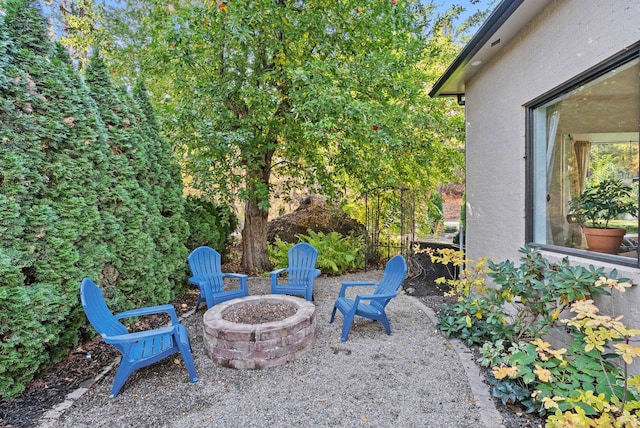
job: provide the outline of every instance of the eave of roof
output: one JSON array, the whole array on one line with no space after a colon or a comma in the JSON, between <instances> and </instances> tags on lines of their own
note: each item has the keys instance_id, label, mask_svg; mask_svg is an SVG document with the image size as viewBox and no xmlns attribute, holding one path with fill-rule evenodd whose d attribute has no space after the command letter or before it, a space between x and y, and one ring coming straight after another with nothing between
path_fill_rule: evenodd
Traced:
<instances>
[{"instance_id":1,"label":"eave of roof","mask_svg":"<svg viewBox=\"0 0 640 428\"><path fill-rule=\"evenodd\" d=\"M429 93L429 97L448 96L464 96L466 82L481 69L481 65L485 64L542 10L551 0L502 0L448 68L435 84Z\"/></svg>"}]
</instances>

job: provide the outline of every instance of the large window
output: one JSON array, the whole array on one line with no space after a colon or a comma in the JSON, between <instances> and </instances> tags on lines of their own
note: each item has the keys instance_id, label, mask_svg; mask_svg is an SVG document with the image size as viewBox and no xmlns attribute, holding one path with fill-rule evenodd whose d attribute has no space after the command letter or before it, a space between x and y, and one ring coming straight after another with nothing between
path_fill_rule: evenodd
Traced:
<instances>
[{"instance_id":1,"label":"large window","mask_svg":"<svg viewBox=\"0 0 640 428\"><path fill-rule=\"evenodd\" d=\"M631 197L638 201L640 98L640 62L636 53L628 52L590 71L528 105L529 151L529 205L528 232L530 241L569 253L587 251L596 258L614 258L622 263L638 263L638 219L631 215L619 215L609 223L609 227L624 228L626 232L619 247L605 255L587 243L584 230L576 219L571 201L584 191L606 180L619 180L632 188Z\"/></svg>"}]
</instances>

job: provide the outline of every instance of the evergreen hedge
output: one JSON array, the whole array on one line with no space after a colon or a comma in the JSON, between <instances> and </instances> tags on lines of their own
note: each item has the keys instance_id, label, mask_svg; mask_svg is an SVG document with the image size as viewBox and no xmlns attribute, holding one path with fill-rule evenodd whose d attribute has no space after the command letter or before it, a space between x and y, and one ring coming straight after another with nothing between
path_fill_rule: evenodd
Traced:
<instances>
[{"instance_id":1,"label":"evergreen hedge","mask_svg":"<svg viewBox=\"0 0 640 428\"><path fill-rule=\"evenodd\" d=\"M84 276L101 283L110 308L115 311L168 302L181 292L184 285L189 226L186 220L179 166L173 158L172 147L162 138L143 84L137 84L132 96L112 83L108 69L98 56L93 58L83 79L75 70L63 48L48 41L45 23L35 1L17 0L0 0L0 234L3 244L0 248L0 399L19 394L31 379L77 345L82 335L90 332L79 302L79 283Z\"/></svg>"}]
</instances>

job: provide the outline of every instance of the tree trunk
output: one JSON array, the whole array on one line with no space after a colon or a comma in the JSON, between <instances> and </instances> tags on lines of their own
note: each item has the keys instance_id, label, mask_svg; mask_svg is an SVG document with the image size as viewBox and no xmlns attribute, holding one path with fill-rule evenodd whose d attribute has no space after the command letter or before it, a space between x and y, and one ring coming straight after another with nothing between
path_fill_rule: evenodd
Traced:
<instances>
[{"instance_id":1,"label":"tree trunk","mask_svg":"<svg viewBox=\"0 0 640 428\"><path fill-rule=\"evenodd\" d=\"M268 211L262 210L256 201L251 198L245 203L245 214L244 227L242 233L242 243L243 247L242 262L243 271L253 275L270 270L272 266L268 258L267 249L267 235Z\"/></svg>"},{"instance_id":2,"label":"tree trunk","mask_svg":"<svg viewBox=\"0 0 640 428\"><path fill-rule=\"evenodd\" d=\"M268 198L269 192L260 192L260 189L268 189L270 178L272 151L267 151L264 155L262 167L252 169L247 172L248 197L245 206L245 214L244 227L242 233L242 244L243 248L242 261L242 267L244 272L254 275L271 270L272 265L268 257L267 246L268 208L264 209L260 207L260 195L266 193Z\"/></svg>"}]
</instances>

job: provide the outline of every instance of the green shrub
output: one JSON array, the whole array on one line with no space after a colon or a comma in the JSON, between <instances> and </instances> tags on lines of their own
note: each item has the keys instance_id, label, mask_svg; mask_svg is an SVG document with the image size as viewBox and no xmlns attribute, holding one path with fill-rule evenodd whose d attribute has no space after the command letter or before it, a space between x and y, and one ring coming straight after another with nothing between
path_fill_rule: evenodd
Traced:
<instances>
[{"instance_id":1,"label":"green shrub","mask_svg":"<svg viewBox=\"0 0 640 428\"><path fill-rule=\"evenodd\" d=\"M230 242L229 237L236 229L238 225L238 218L227 205L219 205L204 198L199 198L190 195L186 197L185 206L185 214L190 226L190 234L187 243L187 248L191 251L200 246L208 246L217 250L223 255L226 254L227 247Z\"/></svg>"},{"instance_id":2,"label":"green shrub","mask_svg":"<svg viewBox=\"0 0 640 428\"><path fill-rule=\"evenodd\" d=\"M364 241L362 237L343 236L337 232L326 233L307 230L308 235L296 235L300 242L306 242L310 244L319 251L316 266L323 274L340 275L346 272L364 268ZM282 242L279 238L273 244L268 245L269 258L277 268L283 268L288 266L288 251L294 244Z\"/></svg>"},{"instance_id":3,"label":"green shrub","mask_svg":"<svg viewBox=\"0 0 640 428\"><path fill-rule=\"evenodd\" d=\"M570 266L567 258L555 263L550 262L534 249L526 247L519 250L523 255L518 266L509 260L499 263L484 259L477 264L465 259L463 253L450 249L438 249L431 255L434 262L449 263L454 259L454 264L467 266L461 273L459 278L443 280L452 286L454 294L460 294L461 298L453 305L445 306L439 320L439 326L446 334L459 337L469 344L504 339L512 343L522 340L532 340L542 336L555 324L559 314L575 301L598 295L609 294L607 288L595 286L599 278L606 276L604 268ZM486 287L485 280L489 276L498 287ZM608 275L615 279L617 274L615 270Z\"/></svg>"},{"instance_id":4,"label":"green shrub","mask_svg":"<svg viewBox=\"0 0 640 428\"><path fill-rule=\"evenodd\" d=\"M444 226L444 217L443 198L439 192L433 192L429 195L426 207L427 208L422 222L419 222L419 228L418 233L422 236L440 236L445 231Z\"/></svg>"},{"instance_id":5,"label":"green shrub","mask_svg":"<svg viewBox=\"0 0 640 428\"><path fill-rule=\"evenodd\" d=\"M524 348L509 355L504 363L493 368L495 384L514 383L529 389L533 406L543 414L549 412L547 426L553 427L574 426L637 426L640 421L640 375L628 376L627 367L636 358L640 357L640 347L631 344L633 337L640 334L640 330L626 328L618 319L600 314L592 300L580 300L571 305L571 310L575 315L570 319L563 320L572 336L569 348L555 349L541 339L534 340ZM629 285L607 279L609 285L616 283L615 288L620 289ZM613 364L615 357L622 360L623 368Z\"/></svg>"},{"instance_id":6,"label":"green shrub","mask_svg":"<svg viewBox=\"0 0 640 428\"><path fill-rule=\"evenodd\" d=\"M468 346L507 337L511 339L515 334L516 326L507 322L508 314L504 307L498 306L492 298L478 297L471 299L462 299L451 305L443 305L441 314L438 319L437 327L444 332L447 337L452 336L459 338Z\"/></svg>"},{"instance_id":7,"label":"green shrub","mask_svg":"<svg viewBox=\"0 0 640 428\"><path fill-rule=\"evenodd\" d=\"M95 54L83 80L74 68L64 49L47 41L46 25L34 1L7 0L0 16L0 117L0 231L3 239L0 260L0 397L8 398L20 392L28 382L75 346L83 334L91 333L79 302L79 285L82 277L90 277L102 285L110 307L115 313L129 308L169 302L184 283L188 226L185 220L179 167L173 158L172 149L158 134L150 108L141 109L128 93L114 87L108 68Z\"/></svg>"},{"instance_id":8,"label":"green shrub","mask_svg":"<svg viewBox=\"0 0 640 428\"><path fill-rule=\"evenodd\" d=\"M640 330L629 329L620 322L620 317L603 316L590 298L600 295L610 295L613 290L623 291L632 285L625 278L618 279L616 270L606 273L603 268L570 266L567 259L552 264L535 250L524 248L519 266L509 261L498 263L482 260L476 264L464 258L464 254L447 249L432 253L432 261L466 266L459 278L440 280L449 284L459 299L455 304L445 307L437 325L448 335L460 337L468 344L482 344L480 364L493 370L492 394L506 404L521 404L527 412L536 412L548 416L547 427L578 426L640 426L640 376L628 376L627 368L640 354L640 347L633 345L634 337L640 335ZM574 313L573 318L561 320L572 337L569 349L554 349L541 338L559 323L558 316L565 308ZM486 277L492 278L499 288L485 287ZM613 363L622 363L622 368Z\"/></svg>"}]
</instances>

